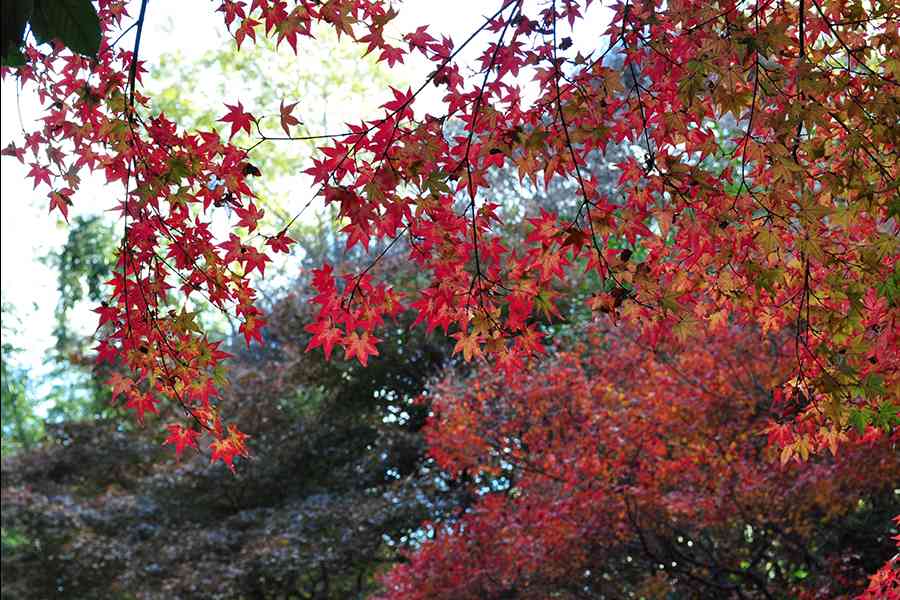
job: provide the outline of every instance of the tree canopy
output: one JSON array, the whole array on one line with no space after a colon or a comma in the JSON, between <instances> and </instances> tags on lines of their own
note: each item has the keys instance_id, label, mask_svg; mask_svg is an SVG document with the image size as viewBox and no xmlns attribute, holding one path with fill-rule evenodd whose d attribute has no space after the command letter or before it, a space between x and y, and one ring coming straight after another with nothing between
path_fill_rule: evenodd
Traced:
<instances>
[{"instance_id":1,"label":"tree canopy","mask_svg":"<svg viewBox=\"0 0 900 600\"><path fill-rule=\"evenodd\" d=\"M315 202L330 207L345 250L300 273L311 310L301 324L306 350L372 367L393 351L415 363L413 336L441 332L452 347L453 380L425 393L434 410L425 433L433 459L474 493L459 514L433 526L428 540L384 579L386 593L486 597L606 594L603 579L628 571L624 558L661 564L654 589L700 588L771 597L771 586L806 588L799 574L830 560L832 539L817 539L814 552L796 539L810 513L843 519L859 506L891 504L900 418L900 177L897 144L900 134L900 7L891 0L615 1L604 34L587 50L578 41L592 0L497 0L464 39L442 37L429 25L396 32L394 5L383 0L224 0L216 4L237 48L286 44L302 63L305 47L322 30L350 40L389 68L421 57L431 65L412 87L391 86L375 117L317 131L296 97L223 97L217 121L182 123L142 87L141 44L149 1L12 1L3 21L3 74L36 91L44 111L36 129L1 151L29 166L28 176L62 218L80 198L83 177L94 172L106 183L105 207L119 215L123 231L99 316L97 362L107 366L112 397L143 423L160 412L176 455L204 451L234 471L251 456L250 399L224 402L238 352L197 319L196 306L209 304L235 322L247 345L277 343L264 329L273 319L259 303L259 283L275 255L292 253L293 229ZM263 147L316 144L302 168L312 187L273 221L256 156ZM868 564L817 587L822 594L860 589ZM871 584L897 590L896 564L889 562ZM483 559L471 573L458 560L473 547ZM420 107L424 91L443 93L439 109ZM609 558L582 540L612 539ZM810 486L791 489L792 473L803 473ZM541 201L528 201L529 190L544 189ZM744 541L733 512L751 532ZM417 378L408 395L427 387Z\"/></svg>"}]
</instances>

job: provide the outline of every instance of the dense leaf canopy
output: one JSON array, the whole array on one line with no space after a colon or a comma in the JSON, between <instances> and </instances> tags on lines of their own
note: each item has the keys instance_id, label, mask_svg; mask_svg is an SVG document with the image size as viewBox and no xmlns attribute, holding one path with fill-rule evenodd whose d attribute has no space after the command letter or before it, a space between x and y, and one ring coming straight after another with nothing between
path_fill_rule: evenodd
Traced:
<instances>
[{"instance_id":1,"label":"dense leaf canopy","mask_svg":"<svg viewBox=\"0 0 900 600\"><path fill-rule=\"evenodd\" d=\"M38 128L2 151L29 166L28 176L66 220L87 172L101 174L124 230L99 320L98 362L113 365L112 396L143 422L163 412L176 454L202 450L231 468L251 455L243 404L224 411L230 352L197 321L194 304L206 303L235 319L247 344L263 342L266 323L256 284L276 254L291 253L290 228L315 201L334 209L347 252L365 255L365 261L328 261L311 272L306 349L374 366L399 327L409 323L452 339L453 352L480 374L469 391L442 394L430 437L434 459L453 474L488 479L475 512L435 531L410 564L386 577L388 590L456 590L472 596L547 593L576 568L590 580L566 593L604 588L591 546L574 544L584 536L618 540L626 530L639 535L644 558L681 556L681 573L698 585L727 590L743 581L765 598L774 579L787 586L791 577L760 566L773 544L784 547L801 524L780 521L787 507L849 515L853 497L890 498L900 414L900 169L896 142L900 137L900 7L892 0L615 1L603 36L587 51L575 44L591 0L497 1L466 39L451 40L424 27L394 34L395 7L383 0L222 0L218 8L238 49L269 38L304 57L304 47L321 28L351 39L391 68L415 55L432 63L413 88L393 88L375 116L337 131L311 131L291 97L271 106L253 106L244 98L223 98L218 128L183 128L142 92L141 42L148 1L131 16L122 0L34 2L4 14L4 73L37 92L44 109ZM305 169L313 187L289 218L272 224L256 191L254 154L262 146L314 140L321 144ZM767 540L720 555L714 543L685 553L671 542L671 532L692 540L709 529L730 531L729 510L749 510L745 523ZM548 206L511 202L504 191L562 185L568 197ZM490 555L470 574L457 561L467 543ZM433 86L444 94L439 110L420 107L421 93ZM784 478L799 468L816 490L791 489ZM727 360L739 362L750 378L723 379ZM503 476L518 460L541 471ZM617 177L611 185L596 169L611 162ZM658 461L650 476L643 469L645 452ZM519 181L498 186L498 174L512 172ZM492 377L501 377L508 390L491 390ZM660 587L683 580L660 575ZM462 59L474 52L474 70Z\"/></svg>"}]
</instances>

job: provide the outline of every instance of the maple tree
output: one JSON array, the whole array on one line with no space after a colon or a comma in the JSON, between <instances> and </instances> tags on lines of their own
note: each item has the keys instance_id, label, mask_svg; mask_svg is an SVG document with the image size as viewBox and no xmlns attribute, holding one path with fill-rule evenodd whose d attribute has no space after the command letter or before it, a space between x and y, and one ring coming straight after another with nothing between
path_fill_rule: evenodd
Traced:
<instances>
[{"instance_id":1,"label":"maple tree","mask_svg":"<svg viewBox=\"0 0 900 600\"><path fill-rule=\"evenodd\" d=\"M735 328L704 337L699 344L646 346L633 328L591 325L582 330L582 342L507 379L484 368L465 378L453 372L427 394L431 411L425 434L431 456L449 473L466 476L474 499L454 516L425 524L430 536L384 577L384 598L520 598L645 597L836 598L862 591L878 564L897 549L883 533L878 541L841 534L845 523L871 513L883 529L896 505L895 483L900 477L900 455L896 451L897 435L873 434L835 448L813 463L790 461L780 469L771 463L778 453L756 434L769 417L772 400L769 387L791 369L792 356L782 340ZM894 562L872 580L873 598L877 589L898 591Z\"/></svg>"},{"instance_id":2,"label":"maple tree","mask_svg":"<svg viewBox=\"0 0 900 600\"><path fill-rule=\"evenodd\" d=\"M463 77L455 58L476 35L458 46L419 27L400 48L384 40L384 29L396 13L384 2L331 2L327 4L224 1L220 7L238 45L261 32L295 47L320 24L352 37L391 64L414 52L436 63L423 85L446 87L445 115L415 115L416 91L395 90L382 118L356 125L328 140L308 170L325 202L339 206L348 248L359 244L373 254L371 266L354 273L334 273L326 264L314 282L320 307L311 347L340 348L363 363L377 352L377 328L403 310L414 310L418 321L453 335L466 359L485 356L510 373L543 348L539 317L556 313L555 300L574 272L590 271L600 280L590 307L641 324L649 343L708 327L756 323L768 330L793 329L797 368L776 390L799 407L800 419L784 424L776 437L783 447L821 449L852 426L892 428L897 422L897 286L896 37L894 3L729 3L616 4L605 44L589 55L573 54L557 29L577 30L583 4L560 0L526 14L521 2L507 1L477 29L493 37L480 58L481 77ZM95 56L80 56L59 45L24 45L25 64L13 70L21 84L34 86L47 109L41 128L4 152L28 163L35 186L49 188L50 207L66 217L83 169L100 171L126 189L118 206L126 228L110 301L98 309L109 336L97 348L101 360L123 360L135 371L125 396L139 415L156 410L151 395L165 395L183 406L191 427L211 433L224 461L243 452L239 431L223 425L211 399L222 382L222 352L182 312L183 299L198 295L241 318L246 340L260 340L264 322L249 275L264 272L270 253L289 250L285 229L262 233L250 185L252 152L229 143L214 131L183 132L164 116L146 113L153 100L139 94L142 3L133 50L116 47L127 16L124 2L99 4L102 39ZM577 181L578 210L570 219L544 211L520 239L501 238L487 173L503 166L544 185L557 176ZM378 280L378 259L400 241L428 279L415 289L397 290ZM587 159L613 142L627 142L638 148L618 164L621 174L615 194L598 193ZM236 99L221 118L231 137L242 131L269 142L257 118ZM226 210L237 233L218 241L209 226L211 215ZM287 134L298 127L292 103L281 102L279 122ZM539 99L525 104L520 80L525 72L537 79ZM603 63L613 49L623 54L630 83ZM724 134L716 125L730 114L738 123ZM461 131L450 135L449 122L460 122Z\"/></svg>"},{"instance_id":3,"label":"maple tree","mask_svg":"<svg viewBox=\"0 0 900 600\"><path fill-rule=\"evenodd\" d=\"M590 0L501 1L465 41L434 36L426 25L404 34L400 43L387 33L397 12L382 0L284 0L222 1L218 8L238 47L268 36L303 55L302 41L323 26L354 40L391 67L419 54L434 66L415 88L393 90L380 115L336 133L309 131L294 112L296 99L284 98L278 107L246 107L240 98L223 98L222 132L182 130L141 93L140 45L148 2L142 0L135 20L121 0L100 0L96 13L101 38L95 47L37 27L32 40L16 22L21 64L2 69L36 91L45 109L38 128L2 151L27 164L35 188L48 192L49 208L67 219L85 171L100 172L115 194L124 229L109 299L97 308L104 337L97 348L98 360L125 364L131 372L112 381L116 393L141 421L168 398L185 416L169 426L176 449L203 441L227 465L248 453L245 434L216 407L226 378L221 342L208 337L186 306L199 298L237 317L245 340L262 342L266 317L256 304L253 274L263 275L272 255L290 251L288 229L315 198L337 208L347 247L370 255L367 265L344 271L327 263L314 272L316 316L305 328L313 335L307 347L366 363L377 355L386 322L409 312L428 331L443 330L466 361L482 359L513 378L554 344L549 323L568 319L562 304L587 282L594 285L586 305L599 318L629 328L649 347L759 329L779 340L790 359L780 378L767 381L782 418L760 425L784 464L895 432L900 420L900 388L897 315L900 302L900 199L897 154L900 9L896 2L827 0L694 2L616 1L604 38L586 53L572 47ZM317 189L289 221L270 228L253 192L253 150L262 143L323 140L307 171ZM547 209L530 215L513 232L503 226L508 216L492 196L491 173L514 169L522 182L546 186L562 178L574 183L574 214ZM615 190L600 187L590 165L612 145L627 145ZM420 274L407 285L394 287L386 259L402 253ZM417 111L416 100L429 85L444 90L443 113ZM474 77L460 62L461 51L482 44ZM608 64L613 53L624 57L624 73ZM133 30L133 47L118 45ZM223 236L212 219L230 224Z\"/></svg>"}]
</instances>

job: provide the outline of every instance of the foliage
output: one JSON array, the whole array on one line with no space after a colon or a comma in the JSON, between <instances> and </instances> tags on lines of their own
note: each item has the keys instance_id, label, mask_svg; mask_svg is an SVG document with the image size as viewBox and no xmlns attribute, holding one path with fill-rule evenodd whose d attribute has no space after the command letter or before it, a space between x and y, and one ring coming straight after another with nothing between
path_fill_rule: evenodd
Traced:
<instances>
[{"instance_id":1,"label":"foliage","mask_svg":"<svg viewBox=\"0 0 900 600\"><path fill-rule=\"evenodd\" d=\"M408 404L447 357L450 349L431 336L409 336L399 330L387 338L382 355L365 369L302 352L310 337L296 324L308 318L308 304L287 297L273 307L268 348L243 352L234 360L235 379L222 403L248 423L256 460L239 468L237 477L223 467L209 468L209 454L186 453L176 461L160 446L163 436L151 426L125 432L115 419L64 422L48 426L51 439L33 451L3 458L3 598L20 598L210 598L361 597L375 589L374 573L397 560L400 544L417 530L419 522L455 507L454 490L439 487L440 472L425 460L423 440L418 432L424 421L424 409Z\"/></svg>"},{"instance_id":2,"label":"foliage","mask_svg":"<svg viewBox=\"0 0 900 600\"><path fill-rule=\"evenodd\" d=\"M2 426L2 452L4 456L14 451L22 449L29 450L41 438L42 432L41 422L35 417L28 395L29 381L27 372L16 364L16 356L20 351L10 340L20 335L21 325L11 307L4 301L2 305L2 348L0 348L0 405L2 412L0 419Z\"/></svg>"},{"instance_id":3,"label":"foliage","mask_svg":"<svg viewBox=\"0 0 900 600\"><path fill-rule=\"evenodd\" d=\"M26 63L22 51L27 27L38 42L49 42L57 40L72 51L87 55L95 55L99 49L101 37L100 27L97 11L89 0L8 0L4 5L2 16L2 46L0 52L3 66L20 66Z\"/></svg>"},{"instance_id":4,"label":"foliage","mask_svg":"<svg viewBox=\"0 0 900 600\"><path fill-rule=\"evenodd\" d=\"M425 431L431 456L448 472L467 475L475 501L453 518L431 524L433 535L385 578L385 598L613 598L638 597L833 598L861 592L868 578L893 552L887 526L899 499L900 459L894 438L876 433L807 464L791 461L779 469L765 456L773 452L755 433L764 425L772 400L769 388L791 365L782 340L733 329L683 347L647 348L633 330L590 327L583 332L583 345L538 363L510 380L482 370L465 379L451 373L430 395L432 413Z\"/></svg>"},{"instance_id":5,"label":"foliage","mask_svg":"<svg viewBox=\"0 0 900 600\"><path fill-rule=\"evenodd\" d=\"M40 127L2 151L29 165L34 186L48 190L49 207L67 218L85 170L103 174L124 225L107 301L100 306L98 361L127 369L110 375L111 394L143 424L148 413L163 413L176 453L204 448L230 468L250 457L246 421L229 421L253 410L252 397L230 406L226 360L238 351L209 336L194 307L209 304L235 320L247 344L264 341L258 281L275 255L291 253L293 227L317 198L335 211L349 261L331 260L304 275L315 310L304 325L306 348L366 366L379 364L406 323L442 330L459 356L490 381L482 362L527 393L456 396L459 405L442 406L463 449L432 436L436 460L462 477L493 477L477 511L448 526L447 545L431 542L385 581L397 591L413 581L470 586L459 593L527 593L556 586L576 566L600 590L604 552L575 545L587 526L591 539L618 540L623 524L642 541L642 561L671 556L673 527L718 541L683 554L677 576L658 573L634 589L680 589L686 578L698 586L766 595L770 585L830 591L818 562L831 560L830 537L811 537L805 555L792 537L815 520L850 519L854 498L881 510L896 463L890 459L900 422L900 367L897 282L900 232L897 147L900 7L893 1L616 1L603 39L585 53L572 47L590 0L502 1L466 40L437 39L426 25L395 38L390 28L397 11L383 0L221 2L219 9L237 47L285 42L296 53L321 29L350 39L390 68L416 55L432 63L417 88L393 88L376 117L320 132L309 129L294 97L255 107L244 94L223 97L217 121L183 128L138 87L145 69L139 53L148 1L133 21L121 0L99 0L100 45L92 57L76 55L35 27L22 40L24 61L9 73L36 90L45 105ZM316 188L291 217L267 221L255 152L263 145L320 143L305 172ZM481 427L530 426L529 411L543 420L567 419L551 432L505 431L497 450L537 461L549 478L504 475L508 459L492 462ZM680 371L716 384L727 405L695 392L670 398L653 357L672 349ZM497 172L516 171L519 188L560 185L570 196L552 206L503 205ZM590 378L578 351L553 355L584 335L585 312L621 330L606 342L587 345ZM583 407L559 406L561 393L543 393L533 369L546 363L549 382L577 381ZM760 380L746 390L720 380L725 357L743 362ZM747 348L746 335L765 343L770 365L730 354L727 343ZM754 508L737 523L716 491L721 477L734 484L732 501ZM484 555L477 574L446 558L471 542ZM603 365L631 366L624 356L648 369L625 389ZM444 91L442 109L427 114L416 103L429 85ZM863 570L853 567L835 579L834 590L859 589ZM616 157L614 186L591 172L603 157ZM539 525L533 538L507 538L526 516ZM739 542L744 525L765 533L765 542ZM810 487L787 488L790 469L799 469ZM474 75L459 58L480 43ZM499 412L478 411L478 401L503 397ZM651 452L662 468L643 472L642 451ZM699 415L677 439L668 437L688 415ZM613 493L594 499L591 486L611 483ZM535 546L511 557L508 539ZM622 425L594 422L614 411ZM764 466L763 454L781 463L782 471ZM134 27L133 47L117 46ZM620 54L624 73L606 59ZM639 361L628 342L647 349Z\"/></svg>"},{"instance_id":6,"label":"foliage","mask_svg":"<svg viewBox=\"0 0 900 600\"><path fill-rule=\"evenodd\" d=\"M150 65L147 86L153 114L163 114L189 129L212 129L221 115L221 98L238 93L247 107L265 107L273 112L261 118L260 127L271 136L280 135L281 108L289 109L288 118L298 122L291 125L298 133L309 133L315 128L329 129L340 127L346 118L340 114L318 114L317 106L339 105L351 111L367 97L396 82L396 75L377 63L373 57L360 58L357 46L338 39L330 30L318 32L316 45L306 50L306 60L299 64L290 49L279 48L269 39L237 52L223 39L219 48L205 52L199 60L187 60L178 48L165 53L156 64ZM252 176L258 205L267 213L260 222L275 229L293 215L286 207L296 204L297 177L315 149L314 140L273 139L271 143L254 148L252 159L261 174ZM288 232L291 237L303 236L305 223L299 220L293 223Z\"/></svg>"},{"instance_id":7,"label":"foliage","mask_svg":"<svg viewBox=\"0 0 900 600\"><path fill-rule=\"evenodd\" d=\"M45 377L50 387L43 400L49 405L47 417L54 422L63 419L83 419L91 416L110 417L114 412L110 410L108 386L104 383L111 369L95 369L89 346L92 339L72 326L73 314L87 303L94 306L103 302L105 297L105 283L111 278L117 244L112 226L100 215L86 217L78 216L70 224L67 240L59 251L51 252L44 260L57 272L57 290L59 294L54 331L55 347L50 358L55 368Z\"/></svg>"},{"instance_id":8,"label":"foliage","mask_svg":"<svg viewBox=\"0 0 900 600\"><path fill-rule=\"evenodd\" d=\"M450 334L466 359L485 356L510 373L542 349L541 315L555 315L573 273L587 269L600 281L590 308L641 324L643 337L652 344L738 323L794 332L796 366L779 393L796 401L798 418L785 424L776 442L796 453L807 436L813 453L827 447L829 438L873 426L890 431L897 423L896 307L890 284L898 254L895 203L896 75L895 3L875 3L867 9L843 4L675 4L616 7L605 46L586 56L569 51L582 7L572 0L542 6L532 16L519 1L506 2L476 30L496 36L481 58L481 79L465 79L456 60L460 48L421 29L404 37L406 50L386 41L383 30L396 13L380 2L346 0L320 7L256 1L248 14L241 3L226 1L220 7L239 47L262 32L293 47L318 24L358 40L391 67L409 53L422 54L437 66L424 82L447 88L445 115L415 116L416 92L395 90L380 119L331 135L308 170L326 203L339 207L348 249L359 246L374 257L368 267L343 274L326 265L318 272L314 347L340 348L363 363L378 352L378 332L385 319L411 309L417 321ZM222 353L187 314L179 297L200 297L240 318L246 340L260 339L264 321L249 274L264 274L269 253L289 250L288 225L264 234L249 180L259 169L247 161L258 144L313 138L298 129L292 103L281 102L281 125L289 135L271 134L239 99L220 120L252 142L249 150L227 143L214 131L181 132L165 115L144 112L150 100L135 90L143 68L137 61L146 2L142 3L133 52L112 47L126 14L122 3L108 0L98 10L104 36L96 62L30 46L16 76L40 90L49 105L43 129L30 135L25 146L5 150L23 160L30 149L34 184L50 186L50 205L65 216L83 167L104 172L109 183L125 182L126 194L118 209L128 224L120 253L110 303L100 311L106 337L98 348L102 360L123 360L136 374L115 383L139 416L157 410L158 394L174 400L229 458L246 452L238 429L224 425L210 398L223 381ZM574 218L546 211L534 217L520 239L510 240L494 229L503 216L491 199L489 172L505 165L544 185L561 176L577 183ZM402 237L423 278L412 289L395 289L379 278L382 256ZM592 155L619 141L640 148L622 160L616 192L601 190L583 167ZM526 72L538 78L538 100L526 105L513 83ZM212 214L221 212L234 229L219 241L210 227ZM629 79L603 63L614 49L625 57ZM723 139L718 124L730 114L738 123ZM710 155L731 157L724 168L706 160ZM461 136L443 127L460 122Z\"/></svg>"}]
</instances>

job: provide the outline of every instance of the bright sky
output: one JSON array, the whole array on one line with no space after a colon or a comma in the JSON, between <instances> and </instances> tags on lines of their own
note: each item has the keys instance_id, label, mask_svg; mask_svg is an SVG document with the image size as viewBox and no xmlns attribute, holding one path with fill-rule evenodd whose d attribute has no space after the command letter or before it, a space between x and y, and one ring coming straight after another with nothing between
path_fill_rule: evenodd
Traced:
<instances>
[{"instance_id":1,"label":"bright sky","mask_svg":"<svg viewBox=\"0 0 900 600\"><path fill-rule=\"evenodd\" d=\"M3 300L13 305L22 324L13 343L24 350L18 362L35 376L47 372L43 359L54 342L52 335L54 312L58 300L55 272L40 261L50 251L61 247L67 234L64 222L47 215L46 189L32 190L31 180L26 180L27 167L9 156L0 160L0 241L2 245L0 279ZM195 59L222 42L224 31L221 15L214 12L217 2L153 0L148 6L141 58L152 64L176 40L185 60ZM498 4L481 0L457 0L450 2L431 0L407 0L399 4L399 17L395 20L396 36L427 23L432 35L445 34L459 43L481 24L484 15ZM8 78L2 82L2 128L0 146L5 147L10 141L21 142L20 122L30 131L40 108L34 95L25 90L17 97L15 80ZM594 2L574 39L576 48L580 46L587 50L596 48L609 17L599 2ZM78 195L70 216L95 213L110 207L109 194L98 182L87 182ZM412 59L404 67L412 87L434 68L423 59ZM439 91L430 85L416 103L417 109L439 112ZM88 306L78 309L72 320L88 334L96 322ZM372 116L359 113L360 103L352 107L328 105L328 110L341 112L344 122ZM485 47L486 39L474 41L471 53L462 55L464 60L471 60ZM371 111L391 97L386 93L384 98L369 99ZM210 98L211 103L233 102L236 98ZM526 14L537 2L526 0ZM170 23L172 30L163 34L163 27ZM136 1L129 12L137 16Z\"/></svg>"}]
</instances>

